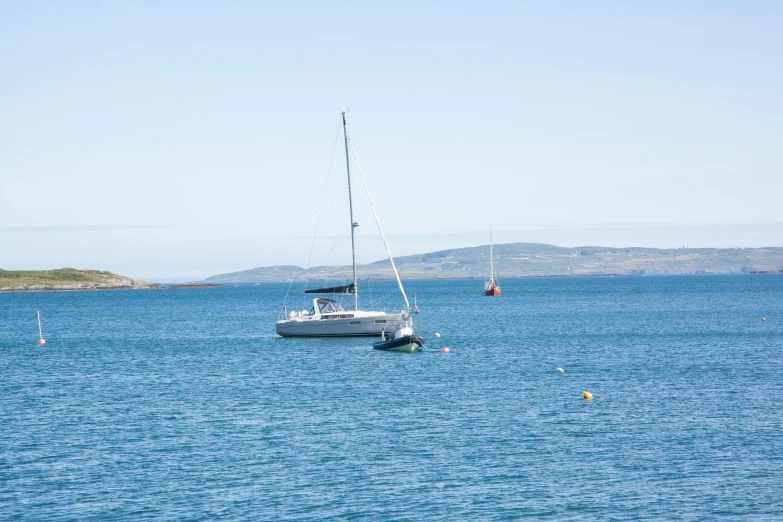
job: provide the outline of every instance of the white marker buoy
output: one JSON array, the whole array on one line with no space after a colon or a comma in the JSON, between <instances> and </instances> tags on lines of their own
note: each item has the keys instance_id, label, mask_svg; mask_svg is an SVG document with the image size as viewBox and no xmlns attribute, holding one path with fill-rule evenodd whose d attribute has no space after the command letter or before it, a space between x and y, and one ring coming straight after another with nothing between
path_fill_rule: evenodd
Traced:
<instances>
[{"instance_id":1,"label":"white marker buoy","mask_svg":"<svg viewBox=\"0 0 783 522\"><path fill-rule=\"evenodd\" d=\"M39 337L38 344L40 345L44 345L46 341L44 339L42 335L42 330L41 326L40 313L38 310L34 316L38 320L39 332Z\"/></svg>"},{"instance_id":2,"label":"white marker buoy","mask_svg":"<svg viewBox=\"0 0 783 522\"><path fill-rule=\"evenodd\" d=\"M555 370L559 373L564 373L564 369L559 367Z\"/></svg>"},{"instance_id":3,"label":"white marker buoy","mask_svg":"<svg viewBox=\"0 0 783 522\"><path fill-rule=\"evenodd\" d=\"M440 334L437 332L435 332L434 335L435 338L440 338Z\"/></svg>"}]
</instances>

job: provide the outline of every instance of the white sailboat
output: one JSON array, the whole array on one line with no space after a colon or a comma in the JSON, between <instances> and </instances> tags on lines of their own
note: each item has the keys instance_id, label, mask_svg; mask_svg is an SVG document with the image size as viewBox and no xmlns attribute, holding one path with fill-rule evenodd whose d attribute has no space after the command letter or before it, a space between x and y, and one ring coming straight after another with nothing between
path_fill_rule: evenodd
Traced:
<instances>
[{"instance_id":1,"label":"white sailboat","mask_svg":"<svg viewBox=\"0 0 783 522\"><path fill-rule=\"evenodd\" d=\"M406 306L398 312L392 313L360 309L357 278L355 238L355 230L359 223L354 221L349 150L350 141L346 129L345 112L341 112L345 146L351 228L351 246L353 282L349 284L313 290L306 290L304 294L316 294L310 310L292 311L286 316L279 318L276 323L276 332L283 337L321 337L380 336L385 333L400 331L404 330L406 334L412 328L411 309L401 281L384 235L360 168L357 160L357 168L368 196L369 201L400 290ZM347 311L339 301L325 296L340 294L353 294L353 309Z\"/></svg>"}]
</instances>

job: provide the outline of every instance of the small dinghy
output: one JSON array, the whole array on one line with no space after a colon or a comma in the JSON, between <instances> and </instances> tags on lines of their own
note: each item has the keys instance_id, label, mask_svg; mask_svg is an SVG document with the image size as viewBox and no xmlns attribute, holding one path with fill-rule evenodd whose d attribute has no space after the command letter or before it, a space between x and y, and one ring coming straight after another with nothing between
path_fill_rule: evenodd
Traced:
<instances>
[{"instance_id":1,"label":"small dinghy","mask_svg":"<svg viewBox=\"0 0 783 522\"><path fill-rule=\"evenodd\" d=\"M424 344L424 340L420 337L414 334L413 329L408 326L396 329L393 333L383 331L381 335L381 340L373 344L373 348L378 350L404 352L412 352L421 350Z\"/></svg>"}]
</instances>

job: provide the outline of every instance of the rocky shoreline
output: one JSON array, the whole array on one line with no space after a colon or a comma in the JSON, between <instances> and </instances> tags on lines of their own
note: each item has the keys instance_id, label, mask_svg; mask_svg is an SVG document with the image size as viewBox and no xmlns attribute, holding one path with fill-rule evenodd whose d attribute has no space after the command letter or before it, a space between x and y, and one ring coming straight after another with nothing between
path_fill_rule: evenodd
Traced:
<instances>
[{"instance_id":1,"label":"rocky shoreline","mask_svg":"<svg viewBox=\"0 0 783 522\"><path fill-rule=\"evenodd\" d=\"M180 284L173 284L169 285L158 283L152 283L130 279L107 282L83 282L68 284L53 285L51 284L23 284L15 286L8 286L0 287L0 293L35 292L66 292L116 290L154 290L208 288L223 288L223 285L197 282Z\"/></svg>"},{"instance_id":2,"label":"rocky shoreline","mask_svg":"<svg viewBox=\"0 0 783 522\"><path fill-rule=\"evenodd\" d=\"M193 282L189 282L191 283L173 284L165 286L165 288L172 289L195 288L219 288L223 287L223 285L211 283Z\"/></svg>"},{"instance_id":3,"label":"rocky shoreline","mask_svg":"<svg viewBox=\"0 0 783 522\"><path fill-rule=\"evenodd\" d=\"M128 281L105 283L83 282L61 285L39 284L24 284L12 287L0 287L0 292L43 292L76 291L118 290L133 290L164 289L168 287L158 283L137 282L133 280Z\"/></svg>"}]
</instances>

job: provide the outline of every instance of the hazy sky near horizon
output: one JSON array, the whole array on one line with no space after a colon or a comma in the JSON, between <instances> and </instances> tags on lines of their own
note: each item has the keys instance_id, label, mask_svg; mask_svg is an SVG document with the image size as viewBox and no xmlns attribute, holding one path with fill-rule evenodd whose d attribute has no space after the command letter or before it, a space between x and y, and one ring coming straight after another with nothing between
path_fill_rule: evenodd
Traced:
<instances>
[{"instance_id":1,"label":"hazy sky near horizon","mask_svg":"<svg viewBox=\"0 0 783 522\"><path fill-rule=\"evenodd\" d=\"M191 279L269 264L306 264L324 186L330 187L321 232L344 236L345 158L339 141L326 186L341 106L349 106L348 128L395 255L486 243L489 223L496 229L496 240L617 246L783 246L783 67L783 4L776 2L405 2L383 3L335 2L74 2L4 4L0 33L0 268L37 269L65 266L106 269L141 278L165 280ZM367 204L358 202L360 262L383 258ZM312 262L349 262L349 254L326 240Z\"/></svg>"}]
</instances>

